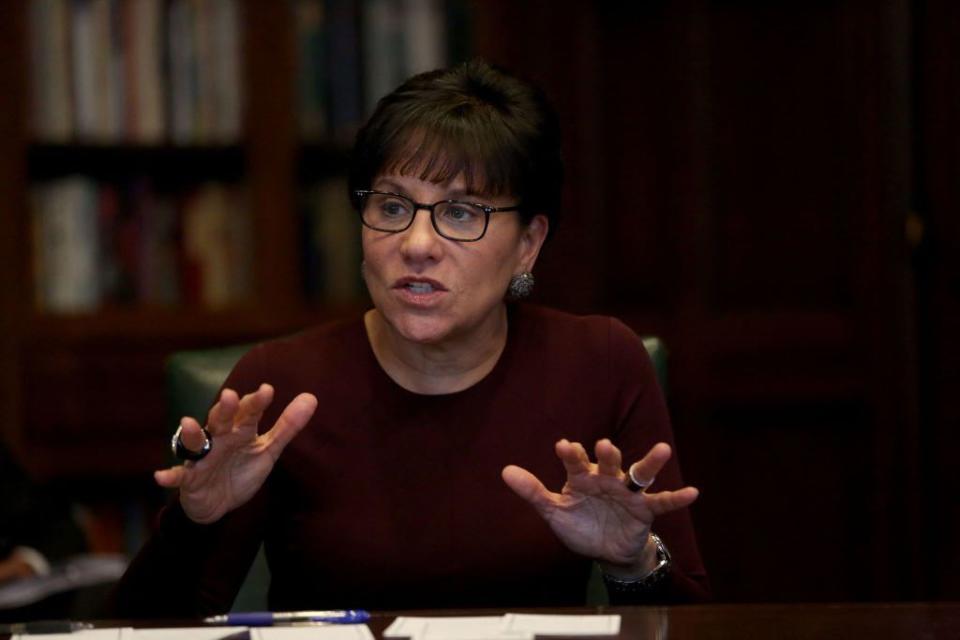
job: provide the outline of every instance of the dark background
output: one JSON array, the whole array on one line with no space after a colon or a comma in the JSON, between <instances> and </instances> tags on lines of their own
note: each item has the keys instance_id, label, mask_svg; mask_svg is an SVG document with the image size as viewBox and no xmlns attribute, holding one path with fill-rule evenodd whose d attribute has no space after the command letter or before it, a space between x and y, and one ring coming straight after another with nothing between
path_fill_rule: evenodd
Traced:
<instances>
[{"instance_id":1,"label":"dark background","mask_svg":"<svg viewBox=\"0 0 960 640\"><path fill-rule=\"evenodd\" d=\"M960 599L957 454L960 347L952 329L960 320L960 182L957 171L960 149L960 4L947 0L666 1L624 2L474 0L466 3L472 51L537 81L557 105L564 126L568 175L564 220L538 265L536 301L570 310L616 314L642 334L660 334L669 346L669 396L686 480L703 490L693 514L718 601ZM338 311L301 308L295 266L283 249L294 244L295 225L276 213L293 209L294 139L288 47L275 45L291 32L273 3L248 1L248 80L251 84L246 169L264 234L258 269L259 305L249 314L110 314L66 320L37 317L30 309L26 217L27 138L25 134L22 7L11 0L0 11L0 206L4 276L0 384L5 437L38 477L76 484L94 502L145 495L164 435L161 358L175 348L227 343L283 332Z\"/></svg>"}]
</instances>

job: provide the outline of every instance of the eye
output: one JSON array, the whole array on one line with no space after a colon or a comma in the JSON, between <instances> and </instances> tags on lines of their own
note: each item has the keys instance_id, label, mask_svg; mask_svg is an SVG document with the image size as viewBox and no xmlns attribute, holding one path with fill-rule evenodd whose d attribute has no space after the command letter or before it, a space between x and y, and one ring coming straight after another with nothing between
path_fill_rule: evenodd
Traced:
<instances>
[{"instance_id":1,"label":"eye","mask_svg":"<svg viewBox=\"0 0 960 640\"><path fill-rule=\"evenodd\" d=\"M408 215L410 207L408 203L401 199L393 197L384 197L378 206L381 213L386 217L400 217Z\"/></svg>"},{"instance_id":2,"label":"eye","mask_svg":"<svg viewBox=\"0 0 960 640\"><path fill-rule=\"evenodd\" d=\"M455 203L448 203L442 212L442 216L445 221L458 224L470 224L482 219L483 213L480 209L472 205L453 202Z\"/></svg>"}]
</instances>

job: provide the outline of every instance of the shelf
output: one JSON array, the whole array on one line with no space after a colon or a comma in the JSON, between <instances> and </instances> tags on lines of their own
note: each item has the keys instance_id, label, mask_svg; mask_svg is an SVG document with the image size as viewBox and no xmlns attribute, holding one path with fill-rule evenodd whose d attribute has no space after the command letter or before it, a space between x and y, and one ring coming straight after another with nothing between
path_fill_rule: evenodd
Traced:
<instances>
[{"instance_id":1,"label":"shelf","mask_svg":"<svg viewBox=\"0 0 960 640\"><path fill-rule=\"evenodd\" d=\"M109 145L65 144L32 144L28 150L28 164L30 177L35 180L46 180L81 172L102 180L125 180L144 175L163 176L164 182L177 183L187 181L195 183L202 179L229 181L238 181L244 176L246 164L244 147L240 145L208 146L150 146L129 144Z\"/></svg>"},{"instance_id":2,"label":"shelf","mask_svg":"<svg viewBox=\"0 0 960 640\"><path fill-rule=\"evenodd\" d=\"M350 148L345 144L330 143L305 143L298 148L297 169L298 180L302 184L306 184L323 177L328 177L332 175L345 175L349 168Z\"/></svg>"}]
</instances>

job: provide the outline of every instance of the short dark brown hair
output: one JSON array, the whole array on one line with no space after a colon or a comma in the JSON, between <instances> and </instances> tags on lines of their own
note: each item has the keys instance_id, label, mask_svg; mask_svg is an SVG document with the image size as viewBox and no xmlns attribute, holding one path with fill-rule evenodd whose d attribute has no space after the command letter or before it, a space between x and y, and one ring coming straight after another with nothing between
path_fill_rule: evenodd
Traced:
<instances>
[{"instance_id":1,"label":"short dark brown hair","mask_svg":"<svg viewBox=\"0 0 960 640\"><path fill-rule=\"evenodd\" d=\"M349 186L351 194L357 189L369 189L377 175L389 173L414 176L437 184L463 174L468 192L489 196L511 195L519 199L521 218L528 223L537 214L546 214L552 232L559 220L563 170L559 124L555 111L538 88L479 58L450 68L432 71L413 76L393 92L382 98L370 118L358 132L350 165Z\"/></svg>"}]
</instances>

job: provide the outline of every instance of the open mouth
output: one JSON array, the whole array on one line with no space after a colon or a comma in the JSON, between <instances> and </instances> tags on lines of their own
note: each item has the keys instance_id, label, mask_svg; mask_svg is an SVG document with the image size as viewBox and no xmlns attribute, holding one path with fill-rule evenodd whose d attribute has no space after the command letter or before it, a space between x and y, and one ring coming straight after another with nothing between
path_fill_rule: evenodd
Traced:
<instances>
[{"instance_id":1,"label":"open mouth","mask_svg":"<svg viewBox=\"0 0 960 640\"><path fill-rule=\"evenodd\" d=\"M427 294L432 293L435 289L430 283L416 282L406 284L406 288L413 293L418 294Z\"/></svg>"}]
</instances>

